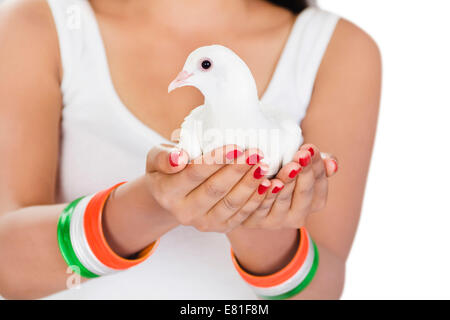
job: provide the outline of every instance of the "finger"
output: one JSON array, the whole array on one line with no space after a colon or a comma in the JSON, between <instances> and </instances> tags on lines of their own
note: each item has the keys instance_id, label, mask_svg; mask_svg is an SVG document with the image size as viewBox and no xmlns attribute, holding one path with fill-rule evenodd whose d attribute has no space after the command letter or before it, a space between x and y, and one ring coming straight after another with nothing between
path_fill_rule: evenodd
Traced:
<instances>
[{"instance_id":1,"label":"finger","mask_svg":"<svg viewBox=\"0 0 450 320\"><path fill-rule=\"evenodd\" d=\"M229 230L233 230L235 228L239 226L260 206L271 186L271 181L267 179L263 179L263 180L257 189L243 206L233 215L228 219L227 224Z\"/></svg>"},{"instance_id":2,"label":"finger","mask_svg":"<svg viewBox=\"0 0 450 320\"><path fill-rule=\"evenodd\" d=\"M307 212L311 206L312 198L313 200L314 189L316 178L311 164L306 165L303 169L299 174L297 178L292 200L290 214L296 215L297 214Z\"/></svg>"},{"instance_id":3,"label":"finger","mask_svg":"<svg viewBox=\"0 0 450 320\"><path fill-rule=\"evenodd\" d=\"M262 180L269 171L269 166L264 163L260 163L252 167L237 184L233 186L231 190L218 202L213 207L208 213L210 217L219 221L226 221L238 211L242 208L258 188Z\"/></svg>"},{"instance_id":4,"label":"finger","mask_svg":"<svg viewBox=\"0 0 450 320\"><path fill-rule=\"evenodd\" d=\"M202 183L186 196L186 205L196 205L200 212L208 212L213 206L227 195L232 189L254 166L247 163L244 159L247 159L258 153L258 150L253 149L248 150L236 159L236 163L230 164L225 166L216 172ZM265 173L256 168L255 170L262 177ZM180 174L182 174L190 168L188 168Z\"/></svg>"},{"instance_id":5,"label":"finger","mask_svg":"<svg viewBox=\"0 0 450 320\"><path fill-rule=\"evenodd\" d=\"M303 166L307 166L312 162L314 167L319 167L319 164L325 167L325 172L328 178L332 176L338 171L338 162L335 156L331 154L327 153L321 153L315 145L311 144L304 144L294 156L295 161L297 161ZM311 157L310 159L305 151L310 153Z\"/></svg>"},{"instance_id":6,"label":"finger","mask_svg":"<svg viewBox=\"0 0 450 320\"><path fill-rule=\"evenodd\" d=\"M291 207L292 198L296 183L297 176L300 174L303 169L299 164L294 162L290 162L281 169L277 176L277 178L283 182L284 187L279 193L277 197L267 218L269 220L268 223L273 225L277 224L281 224L282 221L284 221Z\"/></svg>"},{"instance_id":7,"label":"finger","mask_svg":"<svg viewBox=\"0 0 450 320\"><path fill-rule=\"evenodd\" d=\"M167 188L174 190L179 194L186 195L196 188L221 169L233 160L234 155L242 155L243 153L240 148L234 145L228 145L214 150L194 160L187 165L185 169L175 176L169 177L166 182L167 184Z\"/></svg>"},{"instance_id":8,"label":"finger","mask_svg":"<svg viewBox=\"0 0 450 320\"><path fill-rule=\"evenodd\" d=\"M338 169L338 162L336 158L333 155L329 154L323 154L323 161L326 169L326 173L327 177L329 177L333 176L337 173Z\"/></svg>"},{"instance_id":9,"label":"finger","mask_svg":"<svg viewBox=\"0 0 450 320\"><path fill-rule=\"evenodd\" d=\"M312 160L311 153L305 146L302 146L296 153L294 156L294 162L297 162L303 167L310 165Z\"/></svg>"},{"instance_id":10,"label":"finger","mask_svg":"<svg viewBox=\"0 0 450 320\"><path fill-rule=\"evenodd\" d=\"M146 165L148 173L156 172L160 172L166 174L171 174L176 173L184 169L189 160L187 153L181 150L176 150L173 146L165 145L159 145L152 148L149 152L147 156L147 161Z\"/></svg>"},{"instance_id":11,"label":"finger","mask_svg":"<svg viewBox=\"0 0 450 320\"><path fill-rule=\"evenodd\" d=\"M282 181L278 179L274 179L271 181L271 185L259 207L243 222L243 225L250 227L259 227L263 225L264 221L268 215L277 197L278 193L282 191L284 187L284 185Z\"/></svg>"},{"instance_id":12,"label":"finger","mask_svg":"<svg viewBox=\"0 0 450 320\"><path fill-rule=\"evenodd\" d=\"M298 154L295 156L299 157L299 162L302 162L304 167L306 170L310 169L313 171L315 179L317 180L326 175L326 169L320 153L318 148L311 144L305 144L300 148ZM306 152L310 153L312 161L308 162L308 157Z\"/></svg>"},{"instance_id":13,"label":"finger","mask_svg":"<svg viewBox=\"0 0 450 320\"><path fill-rule=\"evenodd\" d=\"M328 178L324 175L318 180L316 180L314 188L313 197L311 203L311 212L316 212L322 210L326 205L328 194Z\"/></svg>"},{"instance_id":14,"label":"finger","mask_svg":"<svg viewBox=\"0 0 450 320\"><path fill-rule=\"evenodd\" d=\"M301 146L300 150L308 151L309 152L311 156L311 160L313 163L318 162L320 162L321 158L321 154L318 147L313 144L305 144Z\"/></svg>"},{"instance_id":15,"label":"finger","mask_svg":"<svg viewBox=\"0 0 450 320\"><path fill-rule=\"evenodd\" d=\"M288 184L292 184L295 183L295 179L297 176L303 169L298 163L294 162L290 162L281 168L276 177L278 179L282 181L286 189L288 186Z\"/></svg>"},{"instance_id":16,"label":"finger","mask_svg":"<svg viewBox=\"0 0 450 320\"><path fill-rule=\"evenodd\" d=\"M307 149L314 154L311 166L313 171L315 180L314 185L314 189L312 198L311 203L310 212L315 212L320 210L324 208L327 200L328 192L328 182L327 175L326 162L322 158L321 154L318 149L313 145L308 145L304 146L309 148Z\"/></svg>"}]
</instances>

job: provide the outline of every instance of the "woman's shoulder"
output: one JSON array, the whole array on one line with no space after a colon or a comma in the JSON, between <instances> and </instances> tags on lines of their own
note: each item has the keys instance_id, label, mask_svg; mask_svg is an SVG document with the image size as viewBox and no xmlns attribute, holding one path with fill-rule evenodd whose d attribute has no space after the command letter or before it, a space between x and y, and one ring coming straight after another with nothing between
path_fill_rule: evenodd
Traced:
<instances>
[{"instance_id":1,"label":"woman's shoulder","mask_svg":"<svg viewBox=\"0 0 450 320\"><path fill-rule=\"evenodd\" d=\"M363 51L359 53L372 55L375 58L380 56L380 51L378 46L375 40L366 32L355 24L341 17L336 27L336 28L333 40L336 45L347 48L347 54L349 49L357 54L356 48Z\"/></svg>"},{"instance_id":2,"label":"woman's shoulder","mask_svg":"<svg viewBox=\"0 0 450 320\"><path fill-rule=\"evenodd\" d=\"M310 105L308 109L308 113L302 124L303 131L313 135L315 140L321 136L324 140L317 144L327 146L336 153L341 148L347 148L346 140L350 140L354 135L358 135L358 139L355 143L367 142L374 134L380 99L382 76L382 63L380 50L374 39L361 28L344 18L339 18L322 60L316 76ZM364 146L372 146L368 142ZM328 123L324 127L323 123Z\"/></svg>"},{"instance_id":3,"label":"woman's shoulder","mask_svg":"<svg viewBox=\"0 0 450 320\"><path fill-rule=\"evenodd\" d=\"M43 64L47 61L57 67L57 62L59 58L59 53L57 35L52 15L46 0L8 0L0 4L0 42L2 46L1 54L2 58L20 55L23 58L38 61Z\"/></svg>"},{"instance_id":4,"label":"woman's shoulder","mask_svg":"<svg viewBox=\"0 0 450 320\"><path fill-rule=\"evenodd\" d=\"M6 24L17 27L20 29L30 28L31 29L36 29L36 31L42 31L42 27L51 30L52 24L52 19L48 4L46 0L6 0L0 4L0 19L2 28Z\"/></svg>"},{"instance_id":5,"label":"woman's shoulder","mask_svg":"<svg viewBox=\"0 0 450 320\"><path fill-rule=\"evenodd\" d=\"M381 67L382 63L380 50L375 40L364 30L353 23L341 17L337 24L323 59L318 75L318 81L339 78L346 79L346 81L360 81L370 78L372 81L381 82Z\"/></svg>"}]
</instances>

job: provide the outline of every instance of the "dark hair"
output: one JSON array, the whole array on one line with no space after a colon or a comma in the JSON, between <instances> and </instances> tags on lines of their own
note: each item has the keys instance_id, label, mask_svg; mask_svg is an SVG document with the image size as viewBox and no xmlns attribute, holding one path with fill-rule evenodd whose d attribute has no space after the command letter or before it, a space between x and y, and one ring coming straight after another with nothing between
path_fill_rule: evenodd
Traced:
<instances>
[{"instance_id":1,"label":"dark hair","mask_svg":"<svg viewBox=\"0 0 450 320\"><path fill-rule=\"evenodd\" d=\"M294 13L298 14L299 13L308 6L308 1L306 0L270 0L268 1L274 4L285 8L288 9Z\"/></svg>"}]
</instances>

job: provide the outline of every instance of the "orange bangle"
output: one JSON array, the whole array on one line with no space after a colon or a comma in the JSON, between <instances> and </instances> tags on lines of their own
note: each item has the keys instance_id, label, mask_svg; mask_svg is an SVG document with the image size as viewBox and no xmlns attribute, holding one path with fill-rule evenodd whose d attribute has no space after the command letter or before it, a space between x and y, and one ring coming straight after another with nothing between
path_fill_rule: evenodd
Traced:
<instances>
[{"instance_id":1,"label":"orange bangle","mask_svg":"<svg viewBox=\"0 0 450 320\"><path fill-rule=\"evenodd\" d=\"M153 252L160 240L156 241L140 252L137 259L126 259L116 254L109 246L104 236L102 224L102 215L105 203L112 191L126 182L122 182L108 189L95 194L94 196L88 204L86 208L84 219L84 228L87 241L92 251L99 261L112 269L121 270L127 269L140 263L147 259Z\"/></svg>"},{"instance_id":2,"label":"orange bangle","mask_svg":"<svg viewBox=\"0 0 450 320\"><path fill-rule=\"evenodd\" d=\"M243 279L249 284L256 287L266 288L278 285L286 281L295 275L295 274L301 267L304 263L308 253L309 248L309 244L307 232L306 228L302 227L299 231L300 233L300 237L298 248L296 253L294 257L291 261L286 267L279 271L271 275L265 276L258 276L252 275L247 272L243 270L236 258L232 250L231 249L232 260L235 267L238 272Z\"/></svg>"}]
</instances>

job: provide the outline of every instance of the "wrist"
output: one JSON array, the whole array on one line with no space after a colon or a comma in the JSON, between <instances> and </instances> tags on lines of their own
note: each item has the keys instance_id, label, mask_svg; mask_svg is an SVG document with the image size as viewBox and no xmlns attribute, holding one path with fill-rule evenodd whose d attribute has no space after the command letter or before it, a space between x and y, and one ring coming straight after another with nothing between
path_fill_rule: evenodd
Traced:
<instances>
[{"instance_id":1,"label":"wrist","mask_svg":"<svg viewBox=\"0 0 450 320\"><path fill-rule=\"evenodd\" d=\"M309 285L317 272L319 261L319 253L317 247L307 231L304 227L298 230L297 242L295 254L290 260L288 264L276 272L265 275L257 275L246 269L238 259L232 249L232 260L236 269L241 276L250 286L257 295L263 299L278 300L282 300L295 297Z\"/></svg>"},{"instance_id":2,"label":"wrist","mask_svg":"<svg viewBox=\"0 0 450 320\"><path fill-rule=\"evenodd\" d=\"M106 240L114 251L121 256L129 256L139 251L149 244L156 240L178 225L175 219L165 210L161 207L149 192L143 177L120 186L112 192L105 205L103 216L103 227Z\"/></svg>"},{"instance_id":3,"label":"wrist","mask_svg":"<svg viewBox=\"0 0 450 320\"><path fill-rule=\"evenodd\" d=\"M286 266L295 254L298 247L298 229L281 229L277 230L263 229L251 229L239 227L227 234L229 240L234 253L245 269L252 273L261 275L274 273Z\"/></svg>"},{"instance_id":4,"label":"wrist","mask_svg":"<svg viewBox=\"0 0 450 320\"><path fill-rule=\"evenodd\" d=\"M159 239L148 245L132 257L125 257L118 254L114 251L106 240L103 221L106 202L114 190L125 183L123 182L109 188L90 195L79 198L71 202L63 211L59 217L57 231L58 244L61 253L67 265L75 272L86 278L93 278L104 275L115 273L116 271L125 270L137 265L146 260L153 252L159 243Z\"/></svg>"}]
</instances>

